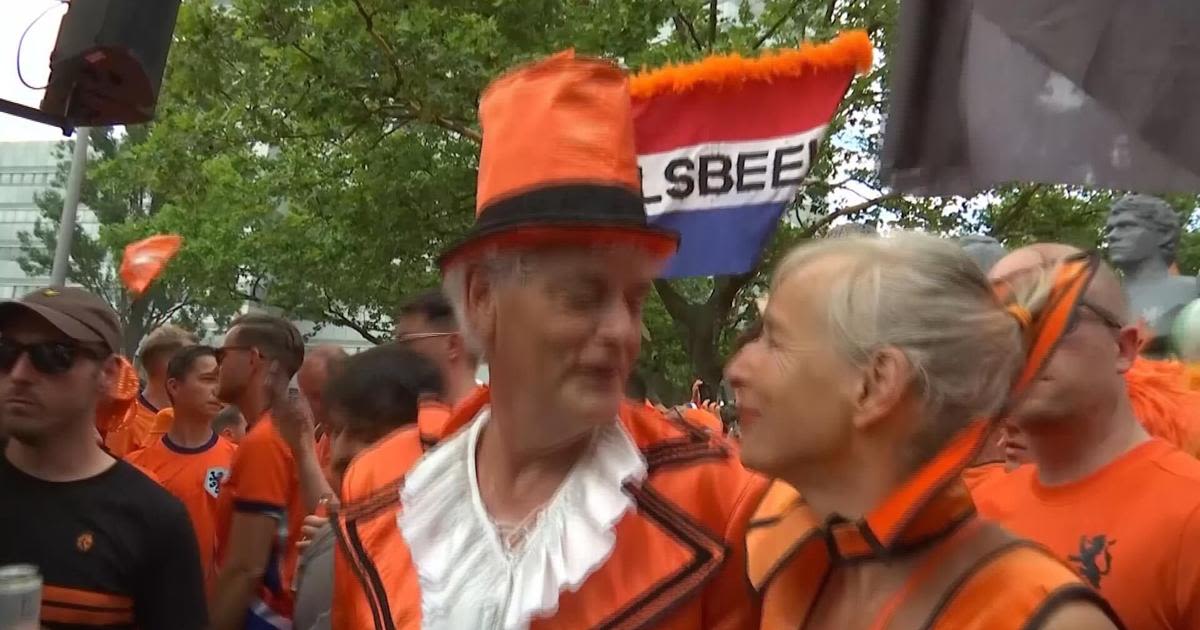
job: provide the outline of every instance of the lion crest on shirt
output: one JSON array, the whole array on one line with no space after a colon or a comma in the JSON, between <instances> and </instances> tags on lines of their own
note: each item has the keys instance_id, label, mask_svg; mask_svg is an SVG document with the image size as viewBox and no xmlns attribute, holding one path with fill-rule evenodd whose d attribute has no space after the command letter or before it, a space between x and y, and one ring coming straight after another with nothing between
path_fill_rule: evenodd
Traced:
<instances>
[{"instance_id":1,"label":"lion crest on shirt","mask_svg":"<svg viewBox=\"0 0 1200 630\"><path fill-rule=\"evenodd\" d=\"M222 467L211 467L206 472L204 482L204 488L207 493L215 499L219 496L222 483L229 476L229 469Z\"/></svg>"},{"instance_id":2,"label":"lion crest on shirt","mask_svg":"<svg viewBox=\"0 0 1200 630\"><path fill-rule=\"evenodd\" d=\"M1116 542L1103 535L1089 536L1085 535L1080 537L1079 550L1078 555L1069 555L1068 559L1074 563L1077 571L1095 588L1099 588L1101 579L1110 573L1113 559L1111 549Z\"/></svg>"}]
</instances>

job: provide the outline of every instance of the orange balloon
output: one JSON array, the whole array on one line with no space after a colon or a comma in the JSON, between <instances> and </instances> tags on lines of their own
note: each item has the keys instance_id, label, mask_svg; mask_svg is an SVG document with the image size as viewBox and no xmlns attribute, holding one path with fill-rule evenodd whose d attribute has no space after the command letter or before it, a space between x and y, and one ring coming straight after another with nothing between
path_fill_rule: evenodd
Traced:
<instances>
[{"instance_id":1,"label":"orange balloon","mask_svg":"<svg viewBox=\"0 0 1200 630\"><path fill-rule=\"evenodd\" d=\"M166 235L156 235L128 245L125 249L120 271L121 279L128 290L135 296L140 295L161 273L180 248L182 244L182 237L171 234Z\"/></svg>"}]
</instances>

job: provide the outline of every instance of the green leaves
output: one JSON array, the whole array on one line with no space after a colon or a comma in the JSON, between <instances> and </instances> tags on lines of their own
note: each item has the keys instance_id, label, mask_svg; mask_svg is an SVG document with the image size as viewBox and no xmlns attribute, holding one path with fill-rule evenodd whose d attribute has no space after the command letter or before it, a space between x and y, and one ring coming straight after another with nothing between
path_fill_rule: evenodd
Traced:
<instances>
[{"instance_id":1,"label":"green leaves","mask_svg":"<svg viewBox=\"0 0 1200 630\"><path fill-rule=\"evenodd\" d=\"M404 295L439 282L433 259L464 232L473 219L478 143L477 101L486 84L508 67L566 48L612 58L634 70L701 58L711 51L752 55L762 48L829 39L845 28L865 28L881 55L872 73L853 82L818 162L755 274L740 278L697 279L661 285L644 310L648 335L638 367L667 399L685 395L693 377L719 380L725 352L738 327L757 315L751 300L762 292L772 262L794 245L823 233L826 222L798 221L799 211L946 233L988 232L1012 245L1046 239L1095 246L1111 193L1046 186L1007 186L970 199L895 198L880 190L875 171L888 88L887 69L898 7L898 0L626 0L611 3L588 0L237 0L230 9L199 1L182 4L156 122L96 143L103 156L89 172L89 203L105 223L98 242L80 239L79 274L104 278L103 265L82 262L103 259L134 238L157 232L179 232L186 244L162 281L163 290L214 310L262 294L293 316L354 327L372 340L388 337L391 313ZM52 235L53 198L47 197L45 227L30 234L29 265L42 264L35 251ZM1192 272L1200 260L1200 245L1189 236L1180 248L1183 268Z\"/></svg>"}]
</instances>

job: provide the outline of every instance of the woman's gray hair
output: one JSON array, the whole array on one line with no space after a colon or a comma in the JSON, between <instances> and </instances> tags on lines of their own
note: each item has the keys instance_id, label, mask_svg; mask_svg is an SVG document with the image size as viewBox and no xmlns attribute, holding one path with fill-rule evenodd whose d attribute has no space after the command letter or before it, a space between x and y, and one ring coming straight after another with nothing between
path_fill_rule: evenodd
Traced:
<instances>
[{"instance_id":1,"label":"woman's gray hair","mask_svg":"<svg viewBox=\"0 0 1200 630\"><path fill-rule=\"evenodd\" d=\"M918 233L901 233L882 237L852 237L819 240L796 248L779 264L771 286L774 294L779 284L803 266L833 256L848 260L838 276L829 280L828 324L837 347L854 365L865 366L876 351L888 346L901 350L915 371L915 384L924 399L925 424L915 440L913 456L917 463L928 459L971 420L997 413L1006 401L1025 354L1019 323L1000 306L990 283L978 266L952 241Z\"/></svg>"}]
</instances>

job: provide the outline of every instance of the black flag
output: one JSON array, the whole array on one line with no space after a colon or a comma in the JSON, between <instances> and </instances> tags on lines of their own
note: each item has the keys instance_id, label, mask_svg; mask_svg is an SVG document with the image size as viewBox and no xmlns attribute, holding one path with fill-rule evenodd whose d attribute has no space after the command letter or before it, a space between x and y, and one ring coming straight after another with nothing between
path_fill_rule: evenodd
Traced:
<instances>
[{"instance_id":1,"label":"black flag","mask_svg":"<svg viewBox=\"0 0 1200 630\"><path fill-rule=\"evenodd\" d=\"M881 166L884 183L901 192L930 195L969 194L1009 181L1077 184L1152 192L1200 192L1200 0L904 0L901 8L899 45L892 62L891 99Z\"/></svg>"}]
</instances>

